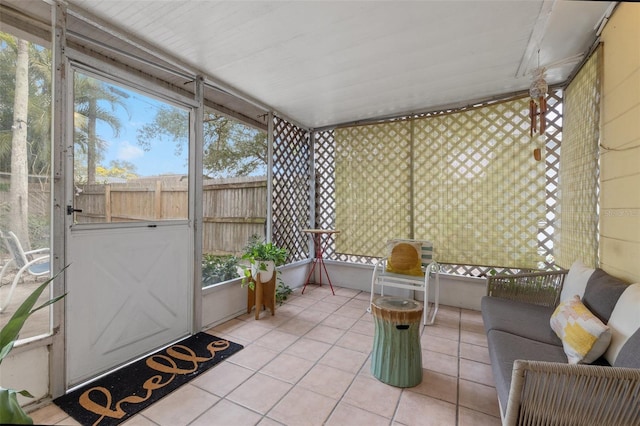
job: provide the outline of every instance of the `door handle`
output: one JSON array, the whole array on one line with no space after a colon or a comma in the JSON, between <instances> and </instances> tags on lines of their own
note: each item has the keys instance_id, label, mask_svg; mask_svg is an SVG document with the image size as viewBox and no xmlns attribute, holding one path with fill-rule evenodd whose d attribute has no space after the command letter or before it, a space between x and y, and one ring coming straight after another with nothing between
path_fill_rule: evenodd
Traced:
<instances>
[{"instance_id":1,"label":"door handle","mask_svg":"<svg viewBox=\"0 0 640 426\"><path fill-rule=\"evenodd\" d=\"M72 207L74 206L68 205L67 206L67 215L71 215L75 212L79 212L78 213L82 212L82 209L76 209Z\"/></svg>"}]
</instances>

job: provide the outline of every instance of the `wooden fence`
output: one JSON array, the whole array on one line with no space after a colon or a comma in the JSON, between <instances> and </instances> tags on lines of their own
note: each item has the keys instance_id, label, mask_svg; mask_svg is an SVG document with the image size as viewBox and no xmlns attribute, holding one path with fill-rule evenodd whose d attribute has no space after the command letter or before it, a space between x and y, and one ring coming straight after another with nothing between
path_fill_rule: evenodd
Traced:
<instances>
[{"instance_id":1,"label":"wooden fence","mask_svg":"<svg viewBox=\"0 0 640 426\"><path fill-rule=\"evenodd\" d=\"M97 184L77 186L74 208L82 210L75 215L76 223L95 223L177 220L188 218L188 181L179 177L165 177L157 179L146 178L124 183ZM252 234L264 235L266 220L267 185L265 177L245 177L210 180L204 180L202 193L203 211L203 252L215 254L239 254Z\"/></svg>"}]
</instances>

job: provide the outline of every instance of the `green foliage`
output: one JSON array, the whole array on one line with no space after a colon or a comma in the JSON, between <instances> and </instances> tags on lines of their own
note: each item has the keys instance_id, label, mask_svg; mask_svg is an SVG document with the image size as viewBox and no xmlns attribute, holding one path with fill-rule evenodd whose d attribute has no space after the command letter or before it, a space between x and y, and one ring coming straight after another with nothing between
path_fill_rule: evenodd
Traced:
<instances>
[{"instance_id":1,"label":"green foliage","mask_svg":"<svg viewBox=\"0 0 640 426\"><path fill-rule=\"evenodd\" d=\"M202 262L202 286L204 287L232 279L237 278L238 274L237 270L238 264L238 258L235 256L221 256L210 254L204 254Z\"/></svg>"},{"instance_id":2,"label":"green foliage","mask_svg":"<svg viewBox=\"0 0 640 426\"><path fill-rule=\"evenodd\" d=\"M66 294L57 297L49 300L34 308L34 307L43 291L56 277L56 275L45 282L35 289L20 306L12 316L8 322L0 331L0 365L6 356L8 356L19 336L19 334L24 324L31 314L62 299ZM0 412L2 415L2 423L17 424L33 424L32 419L23 411L18 402L17 398L17 394L32 398L34 397L25 390L19 391L0 387Z\"/></svg>"},{"instance_id":3,"label":"green foliage","mask_svg":"<svg viewBox=\"0 0 640 426\"><path fill-rule=\"evenodd\" d=\"M244 274L242 278L242 285L248 284L250 288L253 288L253 284L250 280L251 276L251 268L255 265L259 271L266 271L267 267L264 261L273 261L276 267L282 265L286 262L287 256L287 250L279 247L270 242L265 242L263 238L255 234L250 237L248 242L243 251L242 259L247 261L249 265L238 265L244 270Z\"/></svg>"},{"instance_id":4,"label":"green foliage","mask_svg":"<svg viewBox=\"0 0 640 426\"><path fill-rule=\"evenodd\" d=\"M81 152L86 155L87 173L87 184L95 183L95 169L102 157L104 151L108 145L108 141L104 140L97 131L97 122L102 123L110 127L114 136L118 136L123 125L115 112L119 106L127 112L127 104L124 100L130 97L128 93L115 86L80 73L75 73L74 80L74 139L75 149L74 154ZM76 176L80 169L76 165Z\"/></svg>"},{"instance_id":5,"label":"green foliage","mask_svg":"<svg viewBox=\"0 0 640 426\"><path fill-rule=\"evenodd\" d=\"M276 290L276 296L275 294L276 302L278 305L282 305L282 304L288 297L292 292L292 289L281 280L279 280Z\"/></svg>"},{"instance_id":6,"label":"green foliage","mask_svg":"<svg viewBox=\"0 0 640 426\"><path fill-rule=\"evenodd\" d=\"M267 163L267 137L265 132L254 129L228 117L206 110L203 125L204 144L203 149L203 171L210 177L247 176L253 174L264 174ZM187 145L188 126L187 113L180 110L163 107L157 113L152 123L144 126L138 130L138 143L144 150L149 150L152 144L162 137L174 140L176 154L180 154Z\"/></svg>"},{"instance_id":7,"label":"green foliage","mask_svg":"<svg viewBox=\"0 0 640 426\"><path fill-rule=\"evenodd\" d=\"M51 51L34 43L29 43L29 69L28 73L29 85L28 113L27 122L27 149L29 173L35 175L48 175L50 168L50 154L51 140L50 136L51 122ZM0 171L10 172L12 141L12 133L15 90L15 79L17 48L17 38L8 33L0 32L0 130Z\"/></svg>"},{"instance_id":8,"label":"green foliage","mask_svg":"<svg viewBox=\"0 0 640 426\"><path fill-rule=\"evenodd\" d=\"M266 242L259 236L254 234L250 238L247 245L243 249L243 253L242 258L250 261L261 260L274 261L277 267L285 263L287 256L287 250L279 247L270 242Z\"/></svg>"},{"instance_id":9,"label":"green foliage","mask_svg":"<svg viewBox=\"0 0 640 426\"><path fill-rule=\"evenodd\" d=\"M158 139L165 137L172 139L175 143L175 153L178 157L186 147L188 143L189 125L188 112L183 110L164 105L159 108L151 124L146 124L140 128L137 132L138 143L145 151L149 151L153 145L158 143Z\"/></svg>"}]
</instances>

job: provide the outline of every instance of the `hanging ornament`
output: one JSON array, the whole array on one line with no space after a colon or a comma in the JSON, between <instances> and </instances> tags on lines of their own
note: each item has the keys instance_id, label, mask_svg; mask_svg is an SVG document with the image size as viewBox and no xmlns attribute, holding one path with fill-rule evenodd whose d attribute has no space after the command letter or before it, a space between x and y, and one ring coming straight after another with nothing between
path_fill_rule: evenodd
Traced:
<instances>
[{"instance_id":1,"label":"hanging ornament","mask_svg":"<svg viewBox=\"0 0 640 426\"><path fill-rule=\"evenodd\" d=\"M546 69L543 67L538 67L533 72L533 80L529 90L530 98L530 116L531 122L530 137L535 133L544 134L546 127L546 111L547 113L546 97L548 89L548 85L544 78Z\"/></svg>"}]
</instances>

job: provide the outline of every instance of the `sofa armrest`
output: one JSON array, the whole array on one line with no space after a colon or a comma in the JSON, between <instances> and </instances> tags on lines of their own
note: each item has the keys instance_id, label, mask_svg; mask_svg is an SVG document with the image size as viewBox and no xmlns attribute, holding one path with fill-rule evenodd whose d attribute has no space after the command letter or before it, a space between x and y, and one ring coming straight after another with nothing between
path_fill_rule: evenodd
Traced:
<instances>
[{"instance_id":1,"label":"sofa armrest","mask_svg":"<svg viewBox=\"0 0 640 426\"><path fill-rule=\"evenodd\" d=\"M592 424L607 424L626 425L636 424L640 418L640 369L579 364L575 365L551 362L515 360L513 370L512 379L504 421L505 425Z\"/></svg>"},{"instance_id":2,"label":"sofa armrest","mask_svg":"<svg viewBox=\"0 0 640 426\"><path fill-rule=\"evenodd\" d=\"M568 271L564 270L528 273L524 273L512 275L497 275L488 277L487 282L487 296L497 297L531 303L539 305L553 307L557 305L559 300L560 294L565 277Z\"/></svg>"}]
</instances>

